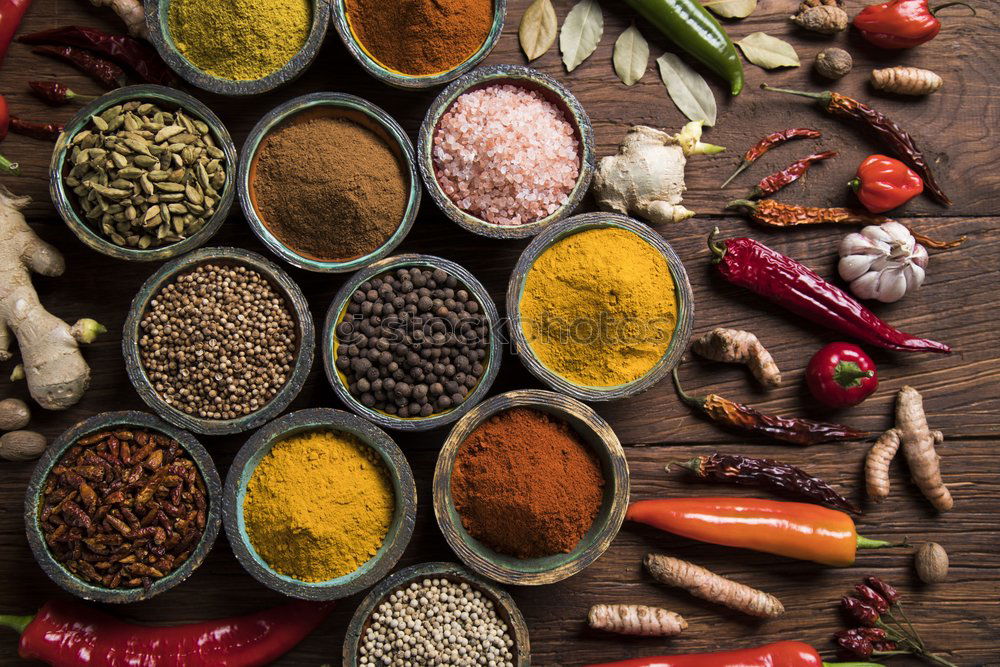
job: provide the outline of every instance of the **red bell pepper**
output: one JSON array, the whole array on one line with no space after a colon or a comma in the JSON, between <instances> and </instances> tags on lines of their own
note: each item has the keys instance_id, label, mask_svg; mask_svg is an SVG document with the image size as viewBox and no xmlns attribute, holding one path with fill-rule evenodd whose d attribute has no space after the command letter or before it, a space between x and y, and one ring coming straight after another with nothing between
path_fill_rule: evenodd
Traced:
<instances>
[{"instance_id":1,"label":"red bell pepper","mask_svg":"<svg viewBox=\"0 0 1000 667\"><path fill-rule=\"evenodd\" d=\"M848 184L855 192L859 200L866 209L873 213L881 213L897 208L923 192L924 184L920 176L901 161L884 155L876 154L868 157L859 166L855 176Z\"/></svg>"},{"instance_id":2,"label":"red bell pepper","mask_svg":"<svg viewBox=\"0 0 1000 667\"><path fill-rule=\"evenodd\" d=\"M836 408L852 406L861 403L877 389L878 385L877 371L874 363L868 355L858 346L850 343L834 342L823 347L814 355L807 366L806 375L807 384L813 396L822 403L830 407Z\"/></svg>"},{"instance_id":3,"label":"red bell pepper","mask_svg":"<svg viewBox=\"0 0 1000 667\"><path fill-rule=\"evenodd\" d=\"M975 15L975 9L963 2L949 2L931 9L927 0L891 0L884 3L866 6L854 19L853 24L867 41L882 48L891 49L902 49L915 47L931 40L940 32L941 24L934 14L939 10L949 6L960 5L970 8Z\"/></svg>"},{"instance_id":4,"label":"red bell pepper","mask_svg":"<svg viewBox=\"0 0 1000 667\"><path fill-rule=\"evenodd\" d=\"M783 641L747 649L718 652L639 658L609 663L592 664L585 667L879 667L879 663L859 662L837 663L824 662L817 651L807 644L795 641Z\"/></svg>"},{"instance_id":5,"label":"red bell pepper","mask_svg":"<svg viewBox=\"0 0 1000 667\"><path fill-rule=\"evenodd\" d=\"M0 63L2 63L11 42L22 19L25 12L33 0L0 0Z\"/></svg>"}]
</instances>

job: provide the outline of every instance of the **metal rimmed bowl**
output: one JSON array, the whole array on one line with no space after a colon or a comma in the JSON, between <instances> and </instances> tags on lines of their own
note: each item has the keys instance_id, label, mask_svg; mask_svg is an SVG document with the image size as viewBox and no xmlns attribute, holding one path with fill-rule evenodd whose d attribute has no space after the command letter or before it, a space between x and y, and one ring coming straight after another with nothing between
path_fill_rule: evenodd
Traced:
<instances>
[{"instance_id":1,"label":"metal rimmed bowl","mask_svg":"<svg viewBox=\"0 0 1000 667\"><path fill-rule=\"evenodd\" d=\"M395 87L405 89L423 89L442 85L461 76L476 66L489 55L499 40L504 24L507 0L493 0L493 21L486 39L479 49L465 61L453 68L443 72L426 75L411 75L394 70L377 61L360 42L350 24L350 18L345 6L345 0L331 0L333 24L347 49L367 73L382 82Z\"/></svg>"},{"instance_id":2,"label":"metal rimmed bowl","mask_svg":"<svg viewBox=\"0 0 1000 667\"><path fill-rule=\"evenodd\" d=\"M484 398L496 378L502 357L499 314L493 301L486 289L471 273L456 263L433 255L403 254L386 258L358 272L341 287L328 310L321 340L324 368L328 379L338 397L349 409L383 427L406 431L424 431L450 423L460 418ZM489 350L483 376L461 404L449 410L426 417L404 418L366 407L350 393L346 379L335 365L338 342L335 329L346 314L348 303L353 293L366 281L396 269L409 267L440 268L456 279L479 303L487 319L490 332Z\"/></svg>"},{"instance_id":3,"label":"metal rimmed bowl","mask_svg":"<svg viewBox=\"0 0 1000 667\"><path fill-rule=\"evenodd\" d=\"M202 562L214 544L220 528L222 491L220 479L211 457L205 449L190 433L174 427L153 415L135 411L101 413L81 422L61 434L47 449L35 467L25 495L24 515L27 538L35 558L45 573L66 591L81 598L106 603L130 603L149 599L184 582ZM113 589L95 585L79 578L57 561L47 546L38 518L42 491L52 469L67 451L81 438L94 433L116 427L142 428L168 436L179 443L197 467L205 484L208 503L205 528L197 545L185 563L154 583L149 587Z\"/></svg>"},{"instance_id":4,"label":"metal rimmed bowl","mask_svg":"<svg viewBox=\"0 0 1000 667\"><path fill-rule=\"evenodd\" d=\"M117 89L102 96L80 109L66 125L55 145L49 171L49 184L50 194L58 212L67 225L82 242L94 250L117 259L133 261L157 261L172 258L202 246L216 234L225 220L235 197L236 170L238 159L233 141L221 120L204 104L187 94L172 88L154 85L137 85ZM80 215L63 180L63 174L72 139L89 123L91 116L98 114L113 106L133 100L145 100L170 109L182 109L196 119L201 120L210 127L215 144L225 153L227 178L215 213L198 232L178 242L155 248L142 249L119 246L106 238Z\"/></svg>"},{"instance_id":5,"label":"metal rimmed bowl","mask_svg":"<svg viewBox=\"0 0 1000 667\"><path fill-rule=\"evenodd\" d=\"M629 470L621 444L609 424L588 406L572 398L544 390L517 390L495 396L473 409L452 428L439 454L433 480L433 500L435 515L440 529L449 545L464 564L479 574L501 583L517 585L543 585L557 582L579 573L601 556L615 538L623 522L629 499ZM471 433L492 416L516 407L532 408L552 415L568 423L591 449L600 463L605 482L601 508L590 529L570 553L537 558L523 559L499 553L470 535L464 527L451 495L451 479L459 449Z\"/></svg>"},{"instance_id":6,"label":"metal rimmed bowl","mask_svg":"<svg viewBox=\"0 0 1000 667\"><path fill-rule=\"evenodd\" d=\"M532 236L553 223L571 214L581 202L590 185L596 161L593 131L589 117L575 96L559 82L536 70L527 67L510 65L480 67L452 83L441 92L431 105L420 127L417 149L418 164L423 181L432 199L451 221L472 232L492 238L523 238ZM580 167L577 181L565 204L552 214L531 223L515 226L496 225L476 217L460 209L441 188L436 178L432 152L434 135L444 115L462 94L496 84L509 84L538 92L563 111L566 118L574 128L580 148Z\"/></svg>"},{"instance_id":7,"label":"metal rimmed bowl","mask_svg":"<svg viewBox=\"0 0 1000 667\"><path fill-rule=\"evenodd\" d=\"M343 667L356 667L359 663L359 651L362 639L370 624L372 615L378 606L392 593L422 579L446 579L454 583L465 583L479 591L493 604L498 616L507 626L514 643L512 652L514 656L513 664L519 667L529 667L531 663L531 650L528 630L524 617L509 594L470 572L456 563L440 562L431 562L411 566L397 571L375 586L359 605L347 628L342 655Z\"/></svg>"},{"instance_id":8,"label":"metal rimmed bowl","mask_svg":"<svg viewBox=\"0 0 1000 667\"><path fill-rule=\"evenodd\" d=\"M293 99L273 109L259 121L251 131L243 147L238 172L238 188L240 204L253 232L274 253L296 267L317 272L347 272L354 271L389 254L408 234L419 210L422 190L417 172L414 147L406 133L393 118L380 108L363 99L351 95L336 93L315 93ZM298 114L320 109L335 109L338 113L372 131L390 147L409 176L408 199L404 215L394 233L382 245L363 256L341 260L321 260L300 254L283 243L268 228L255 207L252 189L252 174L258 149L266 135Z\"/></svg>"},{"instance_id":9,"label":"metal rimmed bowl","mask_svg":"<svg viewBox=\"0 0 1000 667\"><path fill-rule=\"evenodd\" d=\"M388 434L364 419L346 412L327 408L315 408L290 413L266 425L255 433L239 451L226 477L223 504L223 521L230 544L241 565L256 579L271 589L292 597L311 600L333 600L349 596L371 586L386 575L397 563L413 533L417 504L416 489L411 469L404 454ZM391 479L395 498L393 519L382 545L373 557L353 572L328 581L312 583L303 581L278 573L267 564L252 545L245 525L243 509L247 488L257 466L278 442L297 434L317 430L331 430L350 434L372 449L382 458Z\"/></svg>"},{"instance_id":10,"label":"metal rimmed bowl","mask_svg":"<svg viewBox=\"0 0 1000 667\"><path fill-rule=\"evenodd\" d=\"M631 396L649 389L669 374L679 362L687 346L694 320L694 299L692 289L682 262L674 250L663 238L647 225L622 215L609 213L588 213L575 216L551 226L531 242L523 252L516 264L509 283L506 300L511 334L517 352L526 368L536 377L555 390L584 401L611 401ZM657 363L640 378L626 384L608 387L586 386L571 382L543 364L526 339L521 321L520 304L528 273L540 255L559 241L582 231L610 227L624 229L635 233L659 252L664 258L673 277L678 308L676 325L667 348Z\"/></svg>"},{"instance_id":11,"label":"metal rimmed bowl","mask_svg":"<svg viewBox=\"0 0 1000 667\"><path fill-rule=\"evenodd\" d=\"M272 262L256 253L237 248L215 247L202 249L164 265L145 282L133 300L123 329L122 344L127 373L132 384L143 401L167 421L200 434L219 435L243 432L261 425L280 414L301 390L313 362L315 339L314 327L308 304L301 290L291 277ZM140 323L154 297L180 274L207 263L242 266L252 269L268 280L271 286L281 295L295 320L298 345L294 366L286 383L270 401L256 411L238 418L225 420L204 419L184 412L168 404L155 390L141 362L138 342L141 335Z\"/></svg>"},{"instance_id":12,"label":"metal rimmed bowl","mask_svg":"<svg viewBox=\"0 0 1000 667\"><path fill-rule=\"evenodd\" d=\"M172 70L192 85L213 93L230 96L259 95L291 82L304 72L316 57L328 30L330 10L328 0L311 0L312 16L310 30L305 43L295 56L279 69L262 78L254 80L234 80L215 76L197 67L178 51L170 32L168 22L170 0L144 0L144 9L149 38L159 54Z\"/></svg>"}]
</instances>

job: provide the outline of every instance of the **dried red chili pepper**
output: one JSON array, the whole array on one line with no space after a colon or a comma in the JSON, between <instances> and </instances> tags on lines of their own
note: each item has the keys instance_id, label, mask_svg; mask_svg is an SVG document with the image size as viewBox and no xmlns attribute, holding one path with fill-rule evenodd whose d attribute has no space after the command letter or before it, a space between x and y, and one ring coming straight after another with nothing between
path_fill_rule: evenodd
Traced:
<instances>
[{"instance_id":1,"label":"dried red chili pepper","mask_svg":"<svg viewBox=\"0 0 1000 667\"><path fill-rule=\"evenodd\" d=\"M724 189L733 179L748 168L759 158L773 148L781 145L791 140L799 138L819 138L822 134L817 130L806 128L793 128L769 134L750 147L745 153L736 171L720 185L720 189Z\"/></svg>"},{"instance_id":2,"label":"dried red chili pepper","mask_svg":"<svg viewBox=\"0 0 1000 667\"><path fill-rule=\"evenodd\" d=\"M797 180L810 169L813 164L838 156L836 151L825 151L813 154L796 161L784 169L778 171L762 179L753 189L749 195L748 199L755 199L773 194Z\"/></svg>"},{"instance_id":3,"label":"dried red chili pepper","mask_svg":"<svg viewBox=\"0 0 1000 667\"><path fill-rule=\"evenodd\" d=\"M72 102L87 103L97 98L95 96L83 95L77 93L64 84L54 81L30 81L28 84L32 91L41 99L45 102L53 106L60 106Z\"/></svg>"},{"instance_id":4,"label":"dried red chili pepper","mask_svg":"<svg viewBox=\"0 0 1000 667\"><path fill-rule=\"evenodd\" d=\"M877 610L871 605L857 598L849 596L844 596L841 600L841 606L844 612L853 620L866 626L873 626L879 621L880 616Z\"/></svg>"},{"instance_id":5,"label":"dried red chili pepper","mask_svg":"<svg viewBox=\"0 0 1000 667\"><path fill-rule=\"evenodd\" d=\"M815 93L773 87L761 83L762 88L769 91L801 96L815 99L819 107L833 116L854 121L867 127L887 146L896 152L904 161L908 162L923 179L927 189L936 200L945 205L950 205L951 201L940 187L923 153L919 150L910 134L882 113L859 101L831 91Z\"/></svg>"},{"instance_id":6,"label":"dried red chili pepper","mask_svg":"<svg viewBox=\"0 0 1000 667\"><path fill-rule=\"evenodd\" d=\"M882 597L888 601L890 605L895 605L900 600L901 596L895 588L876 576L867 576L865 582Z\"/></svg>"},{"instance_id":7,"label":"dried red chili pepper","mask_svg":"<svg viewBox=\"0 0 1000 667\"><path fill-rule=\"evenodd\" d=\"M695 408L716 423L746 432L765 435L780 441L803 446L835 441L866 439L868 432L855 430L843 425L816 421L800 418L791 418L765 414L747 405L735 402L713 393L702 397L693 397L682 391L676 367L673 374L676 389L682 401Z\"/></svg>"},{"instance_id":8,"label":"dried red chili pepper","mask_svg":"<svg viewBox=\"0 0 1000 667\"><path fill-rule=\"evenodd\" d=\"M126 84L125 72L119 66L112 62L96 56L82 49L69 46L55 46L46 45L33 48L32 53L50 56L67 62L89 76L102 85L110 89L122 87Z\"/></svg>"},{"instance_id":9,"label":"dried red chili pepper","mask_svg":"<svg viewBox=\"0 0 1000 667\"><path fill-rule=\"evenodd\" d=\"M15 116L10 116L10 130L15 133L41 140L50 141L56 141L64 128L63 124L26 121Z\"/></svg>"},{"instance_id":10,"label":"dried red chili pepper","mask_svg":"<svg viewBox=\"0 0 1000 667\"><path fill-rule=\"evenodd\" d=\"M860 514L860 509L825 482L792 465L774 460L716 453L710 456L700 456L680 465L701 479L744 486L763 488L786 496L827 505L845 511Z\"/></svg>"},{"instance_id":11,"label":"dried red chili pepper","mask_svg":"<svg viewBox=\"0 0 1000 667\"><path fill-rule=\"evenodd\" d=\"M867 585L862 584L858 584L854 586L856 594L860 599L876 609L879 614L885 614L889 609L889 605L888 601Z\"/></svg>"},{"instance_id":12,"label":"dried red chili pepper","mask_svg":"<svg viewBox=\"0 0 1000 667\"><path fill-rule=\"evenodd\" d=\"M2 0L0 3L0 64L4 59L7 51L17 29L27 9L31 4L32 0Z\"/></svg>"},{"instance_id":13,"label":"dried red chili pepper","mask_svg":"<svg viewBox=\"0 0 1000 667\"><path fill-rule=\"evenodd\" d=\"M901 332L883 321L841 289L827 282L806 266L750 238L733 238L717 243L718 227L709 235L708 244L720 272L729 282L748 289L815 323L882 348L903 351L927 351L950 354L951 348L947 345Z\"/></svg>"},{"instance_id":14,"label":"dried red chili pepper","mask_svg":"<svg viewBox=\"0 0 1000 667\"><path fill-rule=\"evenodd\" d=\"M932 9L928 5L928 0L891 0L883 3L866 6L853 20L853 24L867 41L882 48L891 49L903 49L918 46L934 39L940 31L941 23L936 17L936 12L944 8L957 5L968 7L975 16L976 10L965 2L951 2L940 5Z\"/></svg>"},{"instance_id":15,"label":"dried red chili pepper","mask_svg":"<svg viewBox=\"0 0 1000 667\"><path fill-rule=\"evenodd\" d=\"M870 657L874 651L874 647L871 641L852 630L843 632L839 632L834 635L839 648L837 656L843 659L864 659Z\"/></svg>"}]
</instances>

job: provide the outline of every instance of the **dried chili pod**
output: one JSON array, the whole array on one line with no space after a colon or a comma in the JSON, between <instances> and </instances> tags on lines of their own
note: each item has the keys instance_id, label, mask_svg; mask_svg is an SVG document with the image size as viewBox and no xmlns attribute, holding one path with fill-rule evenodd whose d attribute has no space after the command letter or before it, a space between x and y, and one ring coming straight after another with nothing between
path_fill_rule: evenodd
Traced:
<instances>
[{"instance_id":1,"label":"dried chili pod","mask_svg":"<svg viewBox=\"0 0 1000 667\"><path fill-rule=\"evenodd\" d=\"M18 41L27 44L56 44L90 50L101 54L131 69L145 82L162 85L170 85L176 82L176 77L151 46L127 35L107 33L96 28L76 26L66 26L18 36Z\"/></svg>"},{"instance_id":2,"label":"dried chili pod","mask_svg":"<svg viewBox=\"0 0 1000 667\"><path fill-rule=\"evenodd\" d=\"M898 591L893 587L880 578L875 576L868 576L865 580L867 584L891 605L897 604L901 597Z\"/></svg>"},{"instance_id":3,"label":"dried chili pod","mask_svg":"<svg viewBox=\"0 0 1000 667\"><path fill-rule=\"evenodd\" d=\"M865 659L871 656L874 651L874 646L870 641L861 636L850 631L846 633L837 633L836 640L839 648L838 653L838 657L845 659Z\"/></svg>"},{"instance_id":4,"label":"dried chili pod","mask_svg":"<svg viewBox=\"0 0 1000 667\"><path fill-rule=\"evenodd\" d=\"M806 128L792 128L772 133L762 138L746 151L736 171L721 185L719 189L724 189L733 179L752 165L758 159L770 150L791 140L799 138L819 138L822 134L817 130Z\"/></svg>"},{"instance_id":5,"label":"dried chili pod","mask_svg":"<svg viewBox=\"0 0 1000 667\"><path fill-rule=\"evenodd\" d=\"M55 46L45 45L36 47L31 51L36 54L49 56L65 61L107 88L113 89L126 86L126 76L124 70L114 63L94 55L83 49L67 46Z\"/></svg>"},{"instance_id":6,"label":"dried chili pod","mask_svg":"<svg viewBox=\"0 0 1000 667\"><path fill-rule=\"evenodd\" d=\"M48 104L55 106L60 106L72 102L83 103L87 103L96 99L95 96L83 95L77 93L64 84L54 81L30 81L28 84L32 91L41 99Z\"/></svg>"},{"instance_id":7,"label":"dried chili pod","mask_svg":"<svg viewBox=\"0 0 1000 667\"><path fill-rule=\"evenodd\" d=\"M63 131L64 127L63 124L27 121L14 116L10 116L10 131L19 134L40 140L55 141Z\"/></svg>"},{"instance_id":8,"label":"dried chili pod","mask_svg":"<svg viewBox=\"0 0 1000 667\"><path fill-rule=\"evenodd\" d=\"M841 600L841 606L843 610L849 617L865 626L874 626L879 620L880 616L877 610L867 603L857 598L849 596L844 596Z\"/></svg>"},{"instance_id":9,"label":"dried chili pod","mask_svg":"<svg viewBox=\"0 0 1000 667\"><path fill-rule=\"evenodd\" d=\"M838 156L836 151L825 151L810 155L794 162L787 167L764 178L753 188L748 197L750 199L756 199L773 194L797 180L809 170L813 164Z\"/></svg>"},{"instance_id":10,"label":"dried chili pod","mask_svg":"<svg viewBox=\"0 0 1000 667\"><path fill-rule=\"evenodd\" d=\"M889 609L889 602L874 590L868 586L863 584L859 584L855 586L855 592L858 597L874 608L881 614L886 613Z\"/></svg>"}]
</instances>

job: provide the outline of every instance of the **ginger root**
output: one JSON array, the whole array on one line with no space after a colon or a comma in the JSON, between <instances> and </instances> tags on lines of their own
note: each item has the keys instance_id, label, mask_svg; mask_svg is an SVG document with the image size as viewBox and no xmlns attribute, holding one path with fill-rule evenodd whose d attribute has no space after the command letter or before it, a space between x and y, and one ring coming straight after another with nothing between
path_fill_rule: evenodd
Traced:
<instances>
[{"instance_id":1,"label":"ginger root","mask_svg":"<svg viewBox=\"0 0 1000 667\"><path fill-rule=\"evenodd\" d=\"M134 37L147 38L148 34L142 0L89 0L95 7L110 7L126 25L129 34Z\"/></svg>"},{"instance_id":2,"label":"ginger root","mask_svg":"<svg viewBox=\"0 0 1000 667\"><path fill-rule=\"evenodd\" d=\"M679 634L688 627L688 623L680 615L662 608L641 605L619 604L611 605L599 604L591 607L588 616L588 622L591 628L629 635L658 636L671 636Z\"/></svg>"},{"instance_id":3,"label":"ginger root","mask_svg":"<svg viewBox=\"0 0 1000 667\"><path fill-rule=\"evenodd\" d=\"M72 327L45 310L30 282L29 270L48 276L60 276L66 267L63 258L56 249L41 240L30 230L20 210L29 200L17 197L0 185L0 362L10 358L11 332L16 336L21 353L24 376L33 399L46 409L65 409L78 402L89 384L90 371L79 350L78 343L90 343L105 328L93 320L83 318Z\"/></svg>"},{"instance_id":4,"label":"ginger root","mask_svg":"<svg viewBox=\"0 0 1000 667\"><path fill-rule=\"evenodd\" d=\"M707 569L685 561L664 555L651 553L646 556L644 563L653 578L664 584L684 589L696 597L723 605L731 609L759 618L772 618L783 614L785 610L783 604L774 596L716 574Z\"/></svg>"},{"instance_id":5,"label":"ginger root","mask_svg":"<svg viewBox=\"0 0 1000 667\"><path fill-rule=\"evenodd\" d=\"M714 361L730 363L741 363L747 365L754 376L764 387L773 388L781 384L780 372L772 356L752 332L717 327L694 342L692 348L698 355Z\"/></svg>"},{"instance_id":6,"label":"ginger root","mask_svg":"<svg viewBox=\"0 0 1000 667\"><path fill-rule=\"evenodd\" d=\"M648 126L634 126L629 129L616 154L602 158L594 174L593 189L598 206L603 210L628 215L638 215L655 224L678 222L691 217L695 214L682 206L682 196L686 189L684 174L687 156L698 154L711 154L719 152L725 148L701 142L702 122L691 122L684 126L679 134L672 135Z\"/></svg>"},{"instance_id":7,"label":"ginger root","mask_svg":"<svg viewBox=\"0 0 1000 667\"><path fill-rule=\"evenodd\" d=\"M871 71L871 83L876 89L899 94L918 96L934 93L942 87L943 81L941 77L932 71L916 67L902 66L890 67Z\"/></svg>"}]
</instances>

